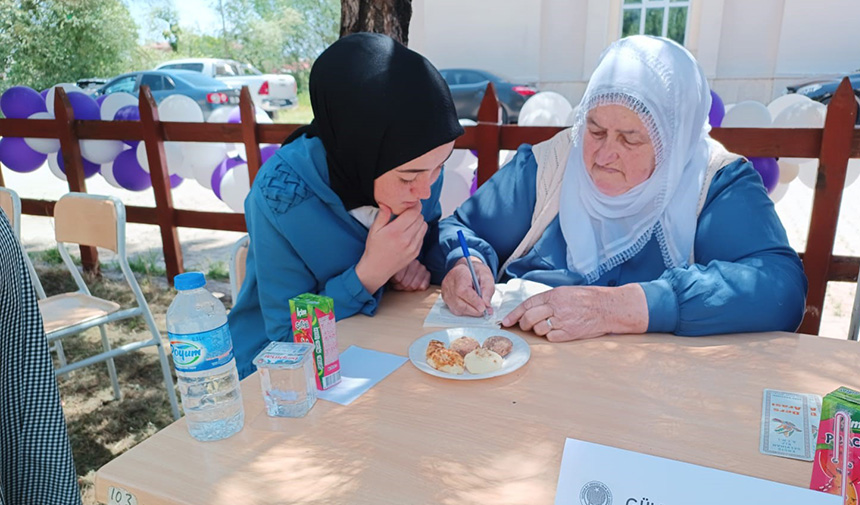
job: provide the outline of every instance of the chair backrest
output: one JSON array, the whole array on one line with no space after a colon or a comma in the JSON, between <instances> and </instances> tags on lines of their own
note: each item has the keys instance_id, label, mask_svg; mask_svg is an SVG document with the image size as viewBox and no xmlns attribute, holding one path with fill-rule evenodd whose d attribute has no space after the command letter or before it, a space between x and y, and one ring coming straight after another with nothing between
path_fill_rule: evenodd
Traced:
<instances>
[{"instance_id":1,"label":"chair backrest","mask_svg":"<svg viewBox=\"0 0 860 505\"><path fill-rule=\"evenodd\" d=\"M6 215L13 229L16 236L20 239L20 226L21 202L16 192L4 187L0 187L0 207Z\"/></svg>"},{"instance_id":2,"label":"chair backrest","mask_svg":"<svg viewBox=\"0 0 860 505\"><path fill-rule=\"evenodd\" d=\"M245 235L235 243L232 249L229 267L231 294L234 305L237 298L246 274L246 263L250 239L248 235Z\"/></svg>"},{"instance_id":3,"label":"chair backrest","mask_svg":"<svg viewBox=\"0 0 860 505\"><path fill-rule=\"evenodd\" d=\"M120 244L124 244L125 216L124 206L119 200L113 197L80 193L68 193L59 199L54 208L55 235L57 242L99 247L119 253Z\"/></svg>"}]
</instances>

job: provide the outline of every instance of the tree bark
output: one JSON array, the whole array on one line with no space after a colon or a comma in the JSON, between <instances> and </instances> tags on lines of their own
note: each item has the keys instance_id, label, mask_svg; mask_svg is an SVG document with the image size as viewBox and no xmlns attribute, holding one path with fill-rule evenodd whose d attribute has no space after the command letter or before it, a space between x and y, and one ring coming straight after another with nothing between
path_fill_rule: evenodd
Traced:
<instances>
[{"instance_id":1,"label":"tree bark","mask_svg":"<svg viewBox=\"0 0 860 505\"><path fill-rule=\"evenodd\" d=\"M364 32L383 33L408 46L408 31L412 13L411 0L341 0L342 11L340 37L353 33Z\"/></svg>"}]
</instances>

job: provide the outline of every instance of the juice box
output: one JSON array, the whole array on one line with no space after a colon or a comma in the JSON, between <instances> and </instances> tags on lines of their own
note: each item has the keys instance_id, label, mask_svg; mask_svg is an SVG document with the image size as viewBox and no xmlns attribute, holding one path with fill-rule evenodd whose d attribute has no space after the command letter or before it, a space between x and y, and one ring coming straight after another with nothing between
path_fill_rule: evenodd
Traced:
<instances>
[{"instance_id":1,"label":"juice box","mask_svg":"<svg viewBox=\"0 0 860 505\"><path fill-rule=\"evenodd\" d=\"M311 343L314 347L314 361L316 373L316 382L318 390L325 390L341 382L341 376L336 334L336 325L334 311L334 304L332 298L315 294L305 293L290 300L291 318L294 341Z\"/></svg>"},{"instance_id":2,"label":"juice box","mask_svg":"<svg viewBox=\"0 0 860 505\"><path fill-rule=\"evenodd\" d=\"M834 454L834 440L841 437L838 431L836 416L837 412L845 412L850 423L847 460L848 464L846 480L848 484L845 496L845 504L856 504L860 483L860 432L860 392L845 387L841 387L823 397L823 401L810 489L841 495L843 478L842 471L841 451L838 446Z\"/></svg>"}]
</instances>

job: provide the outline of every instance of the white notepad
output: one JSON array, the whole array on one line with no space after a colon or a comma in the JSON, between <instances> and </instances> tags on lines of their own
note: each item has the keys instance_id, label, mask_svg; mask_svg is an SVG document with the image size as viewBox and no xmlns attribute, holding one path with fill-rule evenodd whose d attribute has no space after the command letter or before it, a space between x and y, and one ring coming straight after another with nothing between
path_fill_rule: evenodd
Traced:
<instances>
[{"instance_id":1,"label":"white notepad","mask_svg":"<svg viewBox=\"0 0 860 505\"><path fill-rule=\"evenodd\" d=\"M445 304L440 294L424 321L424 327L482 327L499 328L503 318L525 300L535 295L552 289L550 286L537 282L520 279L513 279L504 284L496 284L496 291L491 301L493 312L488 318L467 316L457 316L452 313Z\"/></svg>"}]
</instances>

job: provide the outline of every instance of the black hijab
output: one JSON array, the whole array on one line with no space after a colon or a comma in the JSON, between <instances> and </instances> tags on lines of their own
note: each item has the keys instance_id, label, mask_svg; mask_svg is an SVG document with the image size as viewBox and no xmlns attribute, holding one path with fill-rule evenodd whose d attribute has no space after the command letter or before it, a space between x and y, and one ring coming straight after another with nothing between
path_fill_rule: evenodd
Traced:
<instances>
[{"instance_id":1,"label":"black hijab","mask_svg":"<svg viewBox=\"0 0 860 505\"><path fill-rule=\"evenodd\" d=\"M339 39L323 52L312 67L309 84L314 119L311 124L295 131L283 144L288 143L303 135L320 137L326 151L331 187L348 210L367 205L376 205L373 192L374 180L385 173L442 145L452 141L463 134L448 86L434 66L425 58L385 35L373 33L357 33Z\"/></svg>"}]
</instances>

